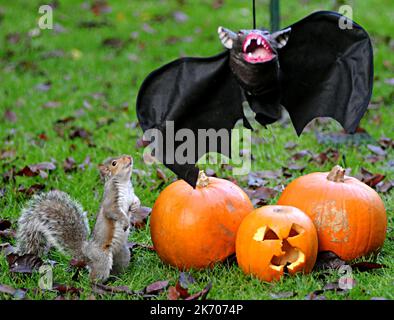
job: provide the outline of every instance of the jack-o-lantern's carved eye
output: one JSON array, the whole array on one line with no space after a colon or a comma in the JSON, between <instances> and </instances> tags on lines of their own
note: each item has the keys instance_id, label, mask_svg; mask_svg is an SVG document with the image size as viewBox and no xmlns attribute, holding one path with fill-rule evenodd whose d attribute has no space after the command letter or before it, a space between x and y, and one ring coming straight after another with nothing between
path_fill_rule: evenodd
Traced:
<instances>
[{"instance_id":1,"label":"jack-o-lantern's carved eye","mask_svg":"<svg viewBox=\"0 0 394 320\"><path fill-rule=\"evenodd\" d=\"M280 279L285 274L292 275L299 272L307 273L311 272L315 263L318 249L318 239L316 229L311 219L308 218L305 213L295 207L271 205L258 208L245 217L238 230L236 244L236 251L238 264L245 273L253 275L264 281L271 281Z\"/></svg>"},{"instance_id":2,"label":"jack-o-lantern's carved eye","mask_svg":"<svg viewBox=\"0 0 394 320\"><path fill-rule=\"evenodd\" d=\"M271 260L270 267L275 270L280 271L289 269L292 270L297 264L305 262L305 256L303 252L297 248L292 246L287 239L290 238L295 237L303 233L304 233L304 229L300 226L294 223L293 223L288 235L288 237L284 239L280 239L276 233L272 229L267 226L262 227L257 230L254 236L254 240L258 241L275 240L281 241L281 248L282 254L278 256L274 255Z\"/></svg>"}]
</instances>

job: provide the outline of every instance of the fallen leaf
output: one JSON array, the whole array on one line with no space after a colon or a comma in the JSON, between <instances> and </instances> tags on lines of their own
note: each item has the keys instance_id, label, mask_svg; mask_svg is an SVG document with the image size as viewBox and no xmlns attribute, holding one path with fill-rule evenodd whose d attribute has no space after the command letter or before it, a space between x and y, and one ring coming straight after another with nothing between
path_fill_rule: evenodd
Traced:
<instances>
[{"instance_id":1,"label":"fallen leaf","mask_svg":"<svg viewBox=\"0 0 394 320\"><path fill-rule=\"evenodd\" d=\"M91 160L90 156L86 156L86 157L83 162L79 165L78 164L78 168L81 170L84 170L91 165Z\"/></svg>"},{"instance_id":2,"label":"fallen leaf","mask_svg":"<svg viewBox=\"0 0 394 320\"><path fill-rule=\"evenodd\" d=\"M329 291L333 291L337 293L346 293L350 290L346 289L342 289L339 284L338 282L330 282L332 283L327 283L323 288L323 289L316 290L308 294L305 298L307 300L326 300L326 297L322 294ZM353 284L349 287L354 287L356 283L354 279L350 278L349 279L352 283Z\"/></svg>"},{"instance_id":3,"label":"fallen leaf","mask_svg":"<svg viewBox=\"0 0 394 320\"><path fill-rule=\"evenodd\" d=\"M186 300L196 300L200 299L201 300L205 300L208 294L212 287L212 282L209 282L206 287L204 287L201 291L190 296L185 299Z\"/></svg>"},{"instance_id":4,"label":"fallen leaf","mask_svg":"<svg viewBox=\"0 0 394 320\"><path fill-rule=\"evenodd\" d=\"M354 263L350 265L352 269L354 269L360 272L372 271L373 270L384 268L388 267L387 266L382 264L371 262L357 262L359 263Z\"/></svg>"},{"instance_id":5,"label":"fallen leaf","mask_svg":"<svg viewBox=\"0 0 394 320\"><path fill-rule=\"evenodd\" d=\"M292 150L294 149L299 145L291 141L290 141L286 143L284 147L286 150Z\"/></svg>"},{"instance_id":6,"label":"fallen leaf","mask_svg":"<svg viewBox=\"0 0 394 320\"><path fill-rule=\"evenodd\" d=\"M96 283L92 285L92 290L94 293L101 294L111 294L120 293L124 294L133 295L138 294L129 288L130 287L124 286L116 286L116 287L105 285L100 283Z\"/></svg>"},{"instance_id":7,"label":"fallen leaf","mask_svg":"<svg viewBox=\"0 0 394 320\"><path fill-rule=\"evenodd\" d=\"M349 144L354 145L358 145L362 143L368 142L372 142L375 140L364 130L358 130L360 131L353 134L346 134L345 132L327 133L322 133L317 130L315 134L319 144L338 145Z\"/></svg>"},{"instance_id":8,"label":"fallen leaf","mask_svg":"<svg viewBox=\"0 0 394 320\"><path fill-rule=\"evenodd\" d=\"M373 154L371 155L369 155L365 157L365 161L366 161L373 164L377 163L377 162L385 160L385 157L383 156L381 156Z\"/></svg>"},{"instance_id":9,"label":"fallen leaf","mask_svg":"<svg viewBox=\"0 0 394 320\"><path fill-rule=\"evenodd\" d=\"M394 86L394 78L387 78L389 79L385 79L384 82L387 84Z\"/></svg>"},{"instance_id":10,"label":"fallen leaf","mask_svg":"<svg viewBox=\"0 0 394 320\"><path fill-rule=\"evenodd\" d=\"M270 293L271 298L274 299L284 299L294 297L296 295L295 292L292 291L288 291L286 292Z\"/></svg>"},{"instance_id":11,"label":"fallen leaf","mask_svg":"<svg viewBox=\"0 0 394 320\"><path fill-rule=\"evenodd\" d=\"M44 184L36 183L27 188L22 185L18 187L17 191L18 193L22 193L29 197L40 191L44 190L45 189L45 185Z\"/></svg>"},{"instance_id":12,"label":"fallen leaf","mask_svg":"<svg viewBox=\"0 0 394 320\"><path fill-rule=\"evenodd\" d=\"M146 32L151 34L155 32L155 31L149 24L145 23L144 23L142 27L142 29Z\"/></svg>"},{"instance_id":13,"label":"fallen leaf","mask_svg":"<svg viewBox=\"0 0 394 320\"><path fill-rule=\"evenodd\" d=\"M62 284L54 284L52 288L52 290L56 291L63 295L64 294L75 294L79 295L82 291L82 289L81 288L77 288L75 287L69 286Z\"/></svg>"},{"instance_id":14,"label":"fallen leaf","mask_svg":"<svg viewBox=\"0 0 394 320\"><path fill-rule=\"evenodd\" d=\"M124 47L125 43L122 39L116 38L110 37L112 38L107 38L102 41L102 45L106 47L108 47L116 49L120 49Z\"/></svg>"},{"instance_id":15,"label":"fallen leaf","mask_svg":"<svg viewBox=\"0 0 394 320\"><path fill-rule=\"evenodd\" d=\"M376 190L381 193L386 193L390 191L394 186L394 181L380 181L376 186Z\"/></svg>"},{"instance_id":16,"label":"fallen leaf","mask_svg":"<svg viewBox=\"0 0 394 320\"><path fill-rule=\"evenodd\" d=\"M173 14L173 16L176 22L181 23L183 23L187 21L189 17L184 12L180 11L175 11Z\"/></svg>"},{"instance_id":17,"label":"fallen leaf","mask_svg":"<svg viewBox=\"0 0 394 320\"><path fill-rule=\"evenodd\" d=\"M68 123L76 120L76 117L72 116L67 117L63 118L57 120L55 123L56 124L66 124Z\"/></svg>"},{"instance_id":18,"label":"fallen leaf","mask_svg":"<svg viewBox=\"0 0 394 320\"><path fill-rule=\"evenodd\" d=\"M328 162L330 161L335 163L337 162L339 158L339 154L338 150L337 150L330 148L329 149L316 155L313 155L311 160L319 165L323 165Z\"/></svg>"},{"instance_id":19,"label":"fallen leaf","mask_svg":"<svg viewBox=\"0 0 394 320\"><path fill-rule=\"evenodd\" d=\"M278 193L278 191L272 188L266 187L260 187L256 189L248 189L244 190L247 194L252 202L253 206L259 206L266 205L269 201L270 200L276 197Z\"/></svg>"},{"instance_id":20,"label":"fallen leaf","mask_svg":"<svg viewBox=\"0 0 394 320\"><path fill-rule=\"evenodd\" d=\"M112 10L110 6L108 4L106 0L95 0L91 5L90 10L97 16L99 16L105 13L110 13Z\"/></svg>"},{"instance_id":21,"label":"fallen leaf","mask_svg":"<svg viewBox=\"0 0 394 320\"><path fill-rule=\"evenodd\" d=\"M0 153L0 159L3 160L9 158L14 158L16 154L16 151L14 150L2 150Z\"/></svg>"},{"instance_id":22,"label":"fallen leaf","mask_svg":"<svg viewBox=\"0 0 394 320\"><path fill-rule=\"evenodd\" d=\"M158 178L164 182L167 182L168 180L164 172L164 170L163 172L160 168L156 168L156 174Z\"/></svg>"},{"instance_id":23,"label":"fallen leaf","mask_svg":"<svg viewBox=\"0 0 394 320\"><path fill-rule=\"evenodd\" d=\"M189 286L190 285L195 283L196 281L192 275L190 273L186 272L181 272L179 278L178 282L179 282L182 287L187 289Z\"/></svg>"},{"instance_id":24,"label":"fallen leaf","mask_svg":"<svg viewBox=\"0 0 394 320\"><path fill-rule=\"evenodd\" d=\"M79 127L76 127L70 132L69 137L71 139L80 138L86 140L90 138L91 137L91 133L87 130L83 128Z\"/></svg>"},{"instance_id":25,"label":"fallen leaf","mask_svg":"<svg viewBox=\"0 0 394 320\"><path fill-rule=\"evenodd\" d=\"M39 269L39 268L43 263L42 259L32 254L28 254L19 256L20 255L13 253L9 253L6 257L9 267L11 273L31 273L34 271Z\"/></svg>"},{"instance_id":26,"label":"fallen leaf","mask_svg":"<svg viewBox=\"0 0 394 320\"><path fill-rule=\"evenodd\" d=\"M47 141L48 139L47 135L44 133L39 133L41 134L37 134L39 135L37 136L40 140Z\"/></svg>"},{"instance_id":27,"label":"fallen leaf","mask_svg":"<svg viewBox=\"0 0 394 320\"><path fill-rule=\"evenodd\" d=\"M322 290L317 290L313 292L308 294L305 298L305 300L326 300L326 297L323 295L324 291Z\"/></svg>"},{"instance_id":28,"label":"fallen leaf","mask_svg":"<svg viewBox=\"0 0 394 320\"><path fill-rule=\"evenodd\" d=\"M248 174L248 187L251 188L258 188L263 186L267 184L268 182L268 181L262 178L256 172L252 172Z\"/></svg>"},{"instance_id":29,"label":"fallen leaf","mask_svg":"<svg viewBox=\"0 0 394 320\"><path fill-rule=\"evenodd\" d=\"M1 252L6 256L10 254L15 252L15 248L9 243L0 243L0 252Z\"/></svg>"},{"instance_id":30,"label":"fallen leaf","mask_svg":"<svg viewBox=\"0 0 394 320\"><path fill-rule=\"evenodd\" d=\"M288 170L292 170L301 172L305 170L306 166L306 165L299 164L293 163L291 163L286 166L288 167L284 167L283 170L284 171Z\"/></svg>"},{"instance_id":31,"label":"fallen leaf","mask_svg":"<svg viewBox=\"0 0 394 320\"><path fill-rule=\"evenodd\" d=\"M7 229L9 230L1 230L0 233L0 237L1 239L10 240L14 239L16 237L16 233L15 230L13 230Z\"/></svg>"},{"instance_id":32,"label":"fallen leaf","mask_svg":"<svg viewBox=\"0 0 394 320\"><path fill-rule=\"evenodd\" d=\"M12 168L2 174L3 180L4 182L8 182L12 180L16 181L15 180L15 178L16 172L15 167L12 167Z\"/></svg>"},{"instance_id":33,"label":"fallen leaf","mask_svg":"<svg viewBox=\"0 0 394 320\"><path fill-rule=\"evenodd\" d=\"M22 38L20 33L16 32L12 33L10 33L5 36L6 41L11 44L16 44L20 42L21 38Z\"/></svg>"},{"instance_id":34,"label":"fallen leaf","mask_svg":"<svg viewBox=\"0 0 394 320\"><path fill-rule=\"evenodd\" d=\"M6 109L4 113L4 119L8 121L8 122L15 123L18 119L15 112L10 110L11 109Z\"/></svg>"},{"instance_id":35,"label":"fallen leaf","mask_svg":"<svg viewBox=\"0 0 394 320\"><path fill-rule=\"evenodd\" d=\"M45 92L50 90L52 85L51 82L52 81L47 81L43 83L41 83L36 85L35 88L38 91Z\"/></svg>"},{"instance_id":36,"label":"fallen leaf","mask_svg":"<svg viewBox=\"0 0 394 320\"><path fill-rule=\"evenodd\" d=\"M23 176L33 177L39 175L44 178L48 177L46 172L44 172L45 170L52 171L56 169L56 165L54 163L50 162L43 162L41 163L30 165L28 165L24 167L16 173L16 175Z\"/></svg>"},{"instance_id":37,"label":"fallen leaf","mask_svg":"<svg viewBox=\"0 0 394 320\"><path fill-rule=\"evenodd\" d=\"M356 176L356 178L357 178L366 184L371 187L374 187L379 183L385 178L385 176L381 174L375 174L369 171L364 168L361 168L360 171L360 175Z\"/></svg>"},{"instance_id":38,"label":"fallen leaf","mask_svg":"<svg viewBox=\"0 0 394 320\"><path fill-rule=\"evenodd\" d=\"M60 49L55 49L53 50L47 51L40 54L40 58L43 60L54 58L62 58L66 55L65 54L64 50ZM55 28L54 29L55 31Z\"/></svg>"},{"instance_id":39,"label":"fallen leaf","mask_svg":"<svg viewBox=\"0 0 394 320\"><path fill-rule=\"evenodd\" d=\"M10 295L17 299L24 299L27 291L26 289L16 289L8 285L2 284L0 284L0 293Z\"/></svg>"},{"instance_id":40,"label":"fallen leaf","mask_svg":"<svg viewBox=\"0 0 394 320\"><path fill-rule=\"evenodd\" d=\"M170 300L178 300L180 296L180 294L176 287L172 286L171 285L168 289L167 299Z\"/></svg>"},{"instance_id":41,"label":"fallen leaf","mask_svg":"<svg viewBox=\"0 0 394 320\"><path fill-rule=\"evenodd\" d=\"M211 168L207 168L205 171L206 176L211 177L217 177L217 176L216 172L212 169Z\"/></svg>"},{"instance_id":42,"label":"fallen leaf","mask_svg":"<svg viewBox=\"0 0 394 320\"><path fill-rule=\"evenodd\" d=\"M137 228L141 228L145 227L147 220L152 210L151 208L142 206L141 207L131 214L130 222L133 227Z\"/></svg>"},{"instance_id":43,"label":"fallen leaf","mask_svg":"<svg viewBox=\"0 0 394 320\"><path fill-rule=\"evenodd\" d=\"M292 160L298 160L302 159L306 157L310 157L312 155L310 151L308 150L303 150L299 151L293 154L291 157Z\"/></svg>"},{"instance_id":44,"label":"fallen leaf","mask_svg":"<svg viewBox=\"0 0 394 320\"><path fill-rule=\"evenodd\" d=\"M379 146L368 144L367 147L369 150L376 154L380 156L386 156L387 152L385 151Z\"/></svg>"},{"instance_id":45,"label":"fallen leaf","mask_svg":"<svg viewBox=\"0 0 394 320\"><path fill-rule=\"evenodd\" d=\"M155 295L158 294L167 288L169 284L169 281L167 280L163 280L165 281L157 281L151 284L150 284L143 289L144 293L147 294Z\"/></svg>"},{"instance_id":46,"label":"fallen leaf","mask_svg":"<svg viewBox=\"0 0 394 320\"><path fill-rule=\"evenodd\" d=\"M0 231L2 231L10 228L12 224L10 220L2 219L0 219Z\"/></svg>"},{"instance_id":47,"label":"fallen leaf","mask_svg":"<svg viewBox=\"0 0 394 320\"><path fill-rule=\"evenodd\" d=\"M220 9L224 4L224 0L214 0L212 3L212 8L216 10L216 9Z\"/></svg>"},{"instance_id":48,"label":"fallen leaf","mask_svg":"<svg viewBox=\"0 0 394 320\"><path fill-rule=\"evenodd\" d=\"M394 148L394 140L387 137L381 137L378 142L379 142L380 146L385 149Z\"/></svg>"},{"instance_id":49,"label":"fallen leaf","mask_svg":"<svg viewBox=\"0 0 394 320\"><path fill-rule=\"evenodd\" d=\"M64 160L63 165L64 172L68 173L76 170L77 169L76 162L73 157L68 157Z\"/></svg>"},{"instance_id":50,"label":"fallen leaf","mask_svg":"<svg viewBox=\"0 0 394 320\"><path fill-rule=\"evenodd\" d=\"M106 21L83 21L78 24L79 29L80 28L98 28L112 26ZM77 51L79 52L78 54L79 58L81 57L81 53L79 50L75 49L72 50L72 55L75 60L73 52L76 53L73 51Z\"/></svg>"}]
</instances>

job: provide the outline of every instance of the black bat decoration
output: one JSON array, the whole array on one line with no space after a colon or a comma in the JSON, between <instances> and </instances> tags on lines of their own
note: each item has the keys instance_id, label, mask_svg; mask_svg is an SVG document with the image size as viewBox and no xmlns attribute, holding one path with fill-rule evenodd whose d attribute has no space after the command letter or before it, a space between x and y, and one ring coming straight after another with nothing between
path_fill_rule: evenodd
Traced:
<instances>
[{"instance_id":1,"label":"black bat decoration","mask_svg":"<svg viewBox=\"0 0 394 320\"><path fill-rule=\"evenodd\" d=\"M340 22L347 18L335 12L321 11L312 14L285 29L271 34L265 30L242 30L236 33L221 27L217 30L223 44L228 50L215 56L206 58L184 58L178 59L152 72L145 80L140 89L137 100L137 113L140 124L144 131L154 128L159 129L166 138L165 121L173 121L175 130L187 128L197 134L198 129L225 129L230 131L239 119L244 119L244 126L251 127L244 115L242 104L246 99L256 115L256 120L264 126L278 120L281 116L282 105L289 113L298 136L311 120L317 117L330 117L336 119L349 134L354 132L367 108L372 94L373 78L373 52L370 38L364 29L352 21L346 19L346 29L340 28ZM196 146L194 163L181 163L173 162L174 155L163 149L159 159L181 178L195 187L199 169L194 164L205 154L200 154ZM208 148L206 152L222 152L219 146L213 150ZM173 151L182 142L176 142Z\"/></svg>"}]
</instances>

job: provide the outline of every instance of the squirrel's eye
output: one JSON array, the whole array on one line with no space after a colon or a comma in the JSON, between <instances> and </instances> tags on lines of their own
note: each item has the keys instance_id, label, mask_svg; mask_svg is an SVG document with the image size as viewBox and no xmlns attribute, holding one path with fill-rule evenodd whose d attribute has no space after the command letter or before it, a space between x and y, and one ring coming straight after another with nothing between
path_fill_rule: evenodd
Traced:
<instances>
[{"instance_id":1,"label":"squirrel's eye","mask_svg":"<svg viewBox=\"0 0 394 320\"><path fill-rule=\"evenodd\" d=\"M112 164L112 166L116 166L117 162L115 161L113 161Z\"/></svg>"}]
</instances>

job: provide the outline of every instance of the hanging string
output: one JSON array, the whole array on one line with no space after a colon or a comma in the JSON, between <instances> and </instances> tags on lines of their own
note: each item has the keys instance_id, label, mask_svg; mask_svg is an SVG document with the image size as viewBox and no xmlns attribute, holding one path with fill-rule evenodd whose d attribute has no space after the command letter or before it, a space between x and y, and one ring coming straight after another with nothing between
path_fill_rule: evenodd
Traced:
<instances>
[{"instance_id":1,"label":"hanging string","mask_svg":"<svg viewBox=\"0 0 394 320\"><path fill-rule=\"evenodd\" d=\"M255 4L255 0L252 0L253 4L253 29L256 29L256 13Z\"/></svg>"}]
</instances>

